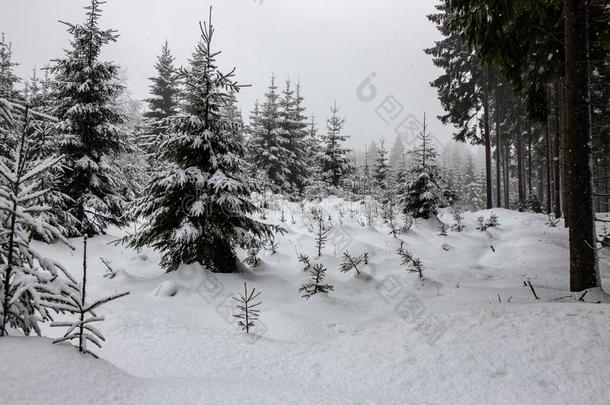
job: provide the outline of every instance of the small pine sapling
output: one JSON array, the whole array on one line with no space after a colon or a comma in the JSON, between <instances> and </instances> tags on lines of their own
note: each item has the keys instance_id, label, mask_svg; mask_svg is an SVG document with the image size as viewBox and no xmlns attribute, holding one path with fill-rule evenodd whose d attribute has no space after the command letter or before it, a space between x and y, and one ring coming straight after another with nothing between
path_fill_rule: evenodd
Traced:
<instances>
[{"instance_id":1,"label":"small pine sapling","mask_svg":"<svg viewBox=\"0 0 610 405\"><path fill-rule=\"evenodd\" d=\"M321 252L324 247L325 246L330 229L325 229L325 228L321 215L318 219L318 225L316 231L316 238L315 240L317 252L317 256L321 258Z\"/></svg>"},{"instance_id":2,"label":"small pine sapling","mask_svg":"<svg viewBox=\"0 0 610 405\"><path fill-rule=\"evenodd\" d=\"M451 230L455 231L456 232L462 232L465 227L462 222L464 218L464 217L461 212L457 211L459 210L454 210L453 214L453 218L455 222L456 223L451 226Z\"/></svg>"},{"instance_id":3,"label":"small pine sapling","mask_svg":"<svg viewBox=\"0 0 610 405\"><path fill-rule=\"evenodd\" d=\"M405 243L401 242L401 246L397 249L397 253L401 258L401 266L408 266L409 272L415 272L419 274L419 278L423 278L423 265L420 259L412 255L409 251L404 248L404 244Z\"/></svg>"},{"instance_id":4,"label":"small pine sapling","mask_svg":"<svg viewBox=\"0 0 610 405\"><path fill-rule=\"evenodd\" d=\"M238 302L237 308L241 311L237 314L232 316L239 319L238 324L247 333L255 326L255 322L259 319L260 311L257 307L262 303L260 302L253 302L262 292L256 292L255 287L248 293L247 285L244 281L244 292L242 296L241 294L237 297L231 297Z\"/></svg>"},{"instance_id":5,"label":"small pine sapling","mask_svg":"<svg viewBox=\"0 0 610 405\"><path fill-rule=\"evenodd\" d=\"M555 217L555 214L553 213L549 213L548 216L546 223L546 225L553 228L558 226L559 220L559 219Z\"/></svg>"},{"instance_id":6,"label":"small pine sapling","mask_svg":"<svg viewBox=\"0 0 610 405\"><path fill-rule=\"evenodd\" d=\"M281 210L281 215L280 220L283 224L284 223L286 222L286 218L284 209Z\"/></svg>"},{"instance_id":7,"label":"small pine sapling","mask_svg":"<svg viewBox=\"0 0 610 405\"><path fill-rule=\"evenodd\" d=\"M446 224L442 223L440 227L439 225L439 236L448 236L447 229L447 228Z\"/></svg>"},{"instance_id":8,"label":"small pine sapling","mask_svg":"<svg viewBox=\"0 0 610 405\"><path fill-rule=\"evenodd\" d=\"M303 293L302 298L306 298L308 299L313 295L319 293L327 294L331 291L334 291L334 287L329 284L324 284L323 282L326 277L326 270L323 265L318 263L313 266L310 270L311 280L310 282L302 285L298 291Z\"/></svg>"},{"instance_id":9,"label":"small pine sapling","mask_svg":"<svg viewBox=\"0 0 610 405\"><path fill-rule=\"evenodd\" d=\"M106 273L102 276L105 278L112 279L116 277L117 273L111 266L111 261L106 258L100 257L100 260L104 265L106 269Z\"/></svg>"},{"instance_id":10,"label":"small pine sapling","mask_svg":"<svg viewBox=\"0 0 610 405\"><path fill-rule=\"evenodd\" d=\"M91 324L95 322L100 322L104 320L104 316L98 316L94 311L100 306L109 302L125 296L130 292L126 292L100 299L90 304L86 303L87 269L87 236L85 236L83 243L83 277L79 294L70 295L69 299L64 299L63 305L63 309L79 316L75 322L66 321L52 322L51 327L66 327L68 328L63 337L54 340L53 343L60 343L66 341L78 340L78 352L89 354L98 359L96 354L87 349L87 341L101 348L101 342L106 340L99 330Z\"/></svg>"},{"instance_id":11,"label":"small pine sapling","mask_svg":"<svg viewBox=\"0 0 610 405\"><path fill-rule=\"evenodd\" d=\"M304 271L308 270L311 266L311 263L309 258L307 255L300 253L298 255L298 260L299 262L304 264L305 266L303 270Z\"/></svg>"},{"instance_id":12,"label":"small pine sapling","mask_svg":"<svg viewBox=\"0 0 610 405\"><path fill-rule=\"evenodd\" d=\"M339 270L344 273L349 272L353 268L359 276L360 271L358 265L363 261L363 256L355 257L351 256L346 250L343 255L343 261L340 266Z\"/></svg>"},{"instance_id":13,"label":"small pine sapling","mask_svg":"<svg viewBox=\"0 0 610 405\"><path fill-rule=\"evenodd\" d=\"M490 217L486 220L486 224L487 228L496 227L500 226L499 221L497 216L494 212L490 212Z\"/></svg>"},{"instance_id":14,"label":"small pine sapling","mask_svg":"<svg viewBox=\"0 0 610 405\"><path fill-rule=\"evenodd\" d=\"M487 230L487 224L484 217L483 216L479 216L478 218L477 216L478 227L477 225L477 230L479 230L483 232Z\"/></svg>"}]
</instances>

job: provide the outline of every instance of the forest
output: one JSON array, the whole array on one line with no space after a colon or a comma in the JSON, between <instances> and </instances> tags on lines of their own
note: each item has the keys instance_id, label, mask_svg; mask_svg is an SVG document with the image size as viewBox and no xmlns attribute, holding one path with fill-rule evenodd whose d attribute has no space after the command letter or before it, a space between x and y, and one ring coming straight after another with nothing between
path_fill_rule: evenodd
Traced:
<instances>
[{"instance_id":1,"label":"forest","mask_svg":"<svg viewBox=\"0 0 610 405\"><path fill-rule=\"evenodd\" d=\"M61 22L69 39L62 54L23 78L18 72L20 51L7 31L0 35L0 381L0 402L10 404L86 402L94 404L317 403L393 403L604 404L609 402L610 354L608 350L610 267L610 9L604 0L441 0L418 11L420 20L436 30L437 38L417 40L435 78L428 83L442 110L406 115L389 97L375 110L389 130L361 138L350 134L351 104L326 91L325 115L307 97L311 83L302 83L297 72L271 72L252 109L243 110L241 93L253 90L239 78L249 67L226 65L218 36L238 42L236 27L216 25L215 13L223 4L203 5L204 14L188 22L198 27L198 37L180 39L193 45L187 63L179 64L170 40L155 45L147 98L134 98L121 65L103 56L122 39L104 12L118 1L82 0L81 21ZM374 99L373 73L351 93L362 102ZM447 139L431 131L431 124L446 129ZM381 7L365 0L366 10Z\"/></svg>"}]
</instances>

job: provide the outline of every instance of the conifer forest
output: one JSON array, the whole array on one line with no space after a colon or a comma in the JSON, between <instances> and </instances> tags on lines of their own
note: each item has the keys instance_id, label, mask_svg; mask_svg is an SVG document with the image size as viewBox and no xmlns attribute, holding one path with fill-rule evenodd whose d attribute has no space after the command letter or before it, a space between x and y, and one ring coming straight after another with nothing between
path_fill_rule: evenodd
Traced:
<instances>
[{"instance_id":1,"label":"conifer forest","mask_svg":"<svg viewBox=\"0 0 610 405\"><path fill-rule=\"evenodd\" d=\"M607 0L196 0L0 0L0 405L87 403L93 405L216 404L610 404L610 151L610 5Z\"/></svg>"}]
</instances>

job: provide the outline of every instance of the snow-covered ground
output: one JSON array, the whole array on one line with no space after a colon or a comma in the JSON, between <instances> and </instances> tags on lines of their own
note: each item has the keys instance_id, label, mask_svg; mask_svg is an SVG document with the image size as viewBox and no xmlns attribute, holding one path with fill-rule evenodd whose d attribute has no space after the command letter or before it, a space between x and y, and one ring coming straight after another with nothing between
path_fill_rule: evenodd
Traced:
<instances>
[{"instance_id":1,"label":"snow-covered ground","mask_svg":"<svg viewBox=\"0 0 610 405\"><path fill-rule=\"evenodd\" d=\"M317 262L308 204L302 213L298 204L283 204L286 223L280 223L281 209L275 209L269 218L287 229L286 234L278 237L278 252L263 252L260 266L240 274L212 274L192 264L168 275L158 267L158 255L150 249L138 252L108 243L128 232L116 229L89 242L89 293L93 298L127 290L132 294L102 308L107 320L100 327L107 339L98 361L66 345L54 345L46 338L6 338L0 345L0 371L3 403L10 404L224 404L245 403L278 404L301 403L411 404L610 404L610 312L605 295L592 290L583 297L569 292L567 233L561 223L555 229L545 225L547 216L496 209L501 226L485 232L476 230L478 216L489 216L489 212L465 213L466 230L439 237L438 220L418 221L409 232L392 238L386 225L365 226L363 205L330 199L320 205L334 224L320 262L328 268L326 280L336 288L328 297L319 294L306 301L296 290L309 279L296 255L303 252ZM262 291L261 322L249 336L239 330L233 317L235 303L229 298L242 290L244 281ZM65 264L76 277L81 274L81 250L73 252L61 245L38 245L40 250ZM424 279L403 269L395 252L401 242L424 263ZM362 266L362 276L337 271L345 249L355 255L368 252L369 264ZM600 266L605 290L610 290L610 255L602 250ZM109 259L120 275L108 280L100 256ZM57 336L63 331L45 327L45 336ZM440 219L452 225L451 215L445 213ZM530 281L540 299L536 300L526 281Z\"/></svg>"}]
</instances>

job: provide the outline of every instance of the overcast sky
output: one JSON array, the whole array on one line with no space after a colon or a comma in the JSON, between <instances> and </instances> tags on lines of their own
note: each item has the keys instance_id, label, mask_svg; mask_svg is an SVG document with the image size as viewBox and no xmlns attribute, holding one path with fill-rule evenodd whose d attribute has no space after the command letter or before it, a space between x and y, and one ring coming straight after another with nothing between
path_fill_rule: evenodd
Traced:
<instances>
[{"instance_id":1,"label":"overcast sky","mask_svg":"<svg viewBox=\"0 0 610 405\"><path fill-rule=\"evenodd\" d=\"M394 128L408 113L420 118L427 112L432 133L443 141L450 139L451 128L442 126L435 117L442 112L435 90L428 85L439 73L422 49L430 46L440 37L433 24L426 19L436 2L432 0L211 0L111 0L104 6L101 27L117 29L120 35L119 41L106 47L102 57L116 61L126 70L129 90L133 98L146 98L155 60L166 37L179 64L185 63L199 37L198 20L206 20L209 5L213 4L213 22L216 28L216 48L223 51L218 62L226 71L236 65L238 82L253 85L244 89L239 97L244 118L248 117L255 100L263 95L273 72L282 83L286 77L300 80L309 114L313 114L320 123L328 114L329 106L336 100L347 120L345 131L351 136L350 146L358 147L382 136L390 143L395 140ZM29 76L33 66L42 66L61 54L68 40L65 28L58 20L77 22L83 21L85 0L0 0L0 29L13 44L15 61L21 64L17 71L20 76ZM393 117L386 116L387 124L376 112L377 107L387 96L393 96L405 109L395 106ZM368 85L359 93L374 99L358 96L357 87L374 72L372 83L377 92L373 98Z\"/></svg>"}]
</instances>

